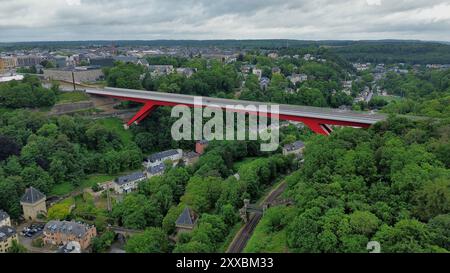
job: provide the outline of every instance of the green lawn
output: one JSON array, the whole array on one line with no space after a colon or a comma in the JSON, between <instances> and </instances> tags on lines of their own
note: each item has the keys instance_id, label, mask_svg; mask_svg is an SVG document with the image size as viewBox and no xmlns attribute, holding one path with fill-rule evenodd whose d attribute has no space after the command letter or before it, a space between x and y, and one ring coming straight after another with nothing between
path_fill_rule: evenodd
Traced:
<instances>
[{"instance_id":1,"label":"green lawn","mask_svg":"<svg viewBox=\"0 0 450 273\"><path fill-rule=\"evenodd\" d=\"M272 233L267 233L263 231L263 228L259 228L261 224L257 226L257 227L254 233L249 241L243 251L245 253L283 253L287 252L286 239L286 232L285 228L280 231Z\"/></svg>"},{"instance_id":2,"label":"green lawn","mask_svg":"<svg viewBox=\"0 0 450 273\"><path fill-rule=\"evenodd\" d=\"M117 133L118 133L122 140L125 144L128 143L132 142L132 134L129 130L125 130L123 125L123 121L118 118L106 118L104 119L99 119L98 122L104 126L112 130Z\"/></svg>"},{"instance_id":3,"label":"green lawn","mask_svg":"<svg viewBox=\"0 0 450 273\"><path fill-rule=\"evenodd\" d=\"M62 196L67 194L73 191L75 188L71 183L67 182L63 182L63 183L55 185L50 192L50 196L56 195L57 196Z\"/></svg>"},{"instance_id":4,"label":"green lawn","mask_svg":"<svg viewBox=\"0 0 450 273\"><path fill-rule=\"evenodd\" d=\"M98 183L102 183L104 182L114 180L112 179L116 178L116 175L98 174L92 174L94 175L89 175L87 178L82 181L79 187L80 188L84 189L85 188L91 187Z\"/></svg>"},{"instance_id":5,"label":"green lawn","mask_svg":"<svg viewBox=\"0 0 450 273\"><path fill-rule=\"evenodd\" d=\"M239 172L238 171L241 166L246 164L258 158L259 157L247 157L242 160L234 163L233 165L233 169L235 172Z\"/></svg>"},{"instance_id":6,"label":"green lawn","mask_svg":"<svg viewBox=\"0 0 450 273\"><path fill-rule=\"evenodd\" d=\"M78 189L82 189L91 187L98 183L102 183L108 181L110 181L117 177L117 175L97 174L91 174L93 175L88 175L85 179L81 181L80 185L77 187L73 186L72 184L68 182L64 182L60 184L54 186L51 192L50 191L50 195L62 196L70 193Z\"/></svg>"},{"instance_id":7,"label":"green lawn","mask_svg":"<svg viewBox=\"0 0 450 273\"><path fill-rule=\"evenodd\" d=\"M381 96L377 95L373 97L373 99L376 98L380 98L388 102L397 101L403 100L402 99L402 98L398 96L391 95L385 96Z\"/></svg>"},{"instance_id":8,"label":"green lawn","mask_svg":"<svg viewBox=\"0 0 450 273\"><path fill-rule=\"evenodd\" d=\"M60 92L57 96L57 102L60 103L65 103L76 102L85 101L89 100L89 96L84 92L79 91L76 91L72 92Z\"/></svg>"}]
</instances>

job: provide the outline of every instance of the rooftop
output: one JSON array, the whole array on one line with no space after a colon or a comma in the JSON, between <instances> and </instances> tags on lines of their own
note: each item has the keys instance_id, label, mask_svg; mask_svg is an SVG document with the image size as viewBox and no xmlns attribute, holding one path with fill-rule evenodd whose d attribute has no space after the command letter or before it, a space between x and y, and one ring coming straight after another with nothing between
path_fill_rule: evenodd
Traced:
<instances>
[{"instance_id":1,"label":"rooftop","mask_svg":"<svg viewBox=\"0 0 450 273\"><path fill-rule=\"evenodd\" d=\"M9 217L8 213L0 209L0 221L2 221L8 218Z\"/></svg>"},{"instance_id":2,"label":"rooftop","mask_svg":"<svg viewBox=\"0 0 450 273\"><path fill-rule=\"evenodd\" d=\"M301 141L297 141L291 144L287 144L283 147L288 151L294 151L302 148L305 147L304 143Z\"/></svg>"},{"instance_id":3,"label":"rooftop","mask_svg":"<svg viewBox=\"0 0 450 273\"><path fill-rule=\"evenodd\" d=\"M194 213L192 212L190 208L186 207L185 208L176 221L176 225L182 225L193 226L195 223L196 218L195 217Z\"/></svg>"},{"instance_id":4,"label":"rooftop","mask_svg":"<svg viewBox=\"0 0 450 273\"><path fill-rule=\"evenodd\" d=\"M8 226L0 226L0 241L5 241L9 238L15 235L16 234L16 230L12 227Z\"/></svg>"},{"instance_id":5,"label":"rooftop","mask_svg":"<svg viewBox=\"0 0 450 273\"><path fill-rule=\"evenodd\" d=\"M25 193L22 197L20 201L23 203L30 203L32 204L37 202L41 200L46 198L46 196L38 190L33 187L29 187L31 188L27 188Z\"/></svg>"},{"instance_id":6,"label":"rooftop","mask_svg":"<svg viewBox=\"0 0 450 273\"><path fill-rule=\"evenodd\" d=\"M159 161L165 158L178 154L178 151L174 149L170 150L168 150L156 153L153 154L147 157L147 160L151 162Z\"/></svg>"},{"instance_id":7,"label":"rooftop","mask_svg":"<svg viewBox=\"0 0 450 273\"><path fill-rule=\"evenodd\" d=\"M195 152L191 151L190 151L184 154L185 159L186 158L191 159L199 156L199 154Z\"/></svg>"},{"instance_id":8,"label":"rooftop","mask_svg":"<svg viewBox=\"0 0 450 273\"><path fill-rule=\"evenodd\" d=\"M152 166L147 169L147 172L151 174L156 174L160 173L164 171L166 167L164 163L161 163L155 166Z\"/></svg>"},{"instance_id":9,"label":"rooftop","mask_svg":"<svg viewBox=\"0 0 450 273\"><path fill-rule=\"evenodd\" d=\"M45 233L46 232L53 233L63 233L67 235L74 235L79 238L83 237L86 233L93 226L90 226L86 224L81 223L72 221L60 221L52 220L47 223L44 228Z\"/></svg>"},{"instance_id":10,"label":"rooftop","mask_svg":"<svg viewBox=\"0 0 450 273\"><path fill-rule=\"evenodd\" d=\"M140 179L145 178L145 177L144 173L140 172L137 172L127 175L116 178L115 183L119 185L122 185L132 181L135 181Z\"/></svg>"}]
</instances>

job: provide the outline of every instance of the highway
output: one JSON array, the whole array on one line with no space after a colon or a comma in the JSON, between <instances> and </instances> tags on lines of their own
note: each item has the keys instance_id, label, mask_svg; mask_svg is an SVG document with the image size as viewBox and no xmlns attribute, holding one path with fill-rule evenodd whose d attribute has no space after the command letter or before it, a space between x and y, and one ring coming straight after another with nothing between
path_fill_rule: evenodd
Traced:
<instances>
[{"instance_id":1,"label":"highway","mask_svg":"<svg viewBox=\"0 0 450 273\"><path fill-rule=\"evenodd\" d=\"M344 122L352 122L362 124L371 125L379 121L385 120L387 116L380 114L364 113L352 111L336 109L291 105L279 104L279 115L319 119L331 121ZM98 95L145 100L149 100L172 103L190 105L194 105L194 98L198 96L150 91L106 87L102 89L86 89L86 93L94 95ZM202 97L202 106L219 107L224 108L231 105L240 105L244 106L252 105L257 107L261 105L278 105L271 103L229 99L206 97ZM258 112L265 112L260 110Z\"/></svg>"}]
</instances>

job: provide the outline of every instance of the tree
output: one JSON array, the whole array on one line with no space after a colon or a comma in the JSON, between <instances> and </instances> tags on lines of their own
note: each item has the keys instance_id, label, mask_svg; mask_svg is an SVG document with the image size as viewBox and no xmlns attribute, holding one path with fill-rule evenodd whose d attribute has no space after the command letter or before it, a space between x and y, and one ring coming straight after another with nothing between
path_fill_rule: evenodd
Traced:
<instances>
[{"instance_id":1,"label":"tree","mask_svg":"<svg viewBox=\"0 0 450 273\"><path fill-rule=\"evenodd\" d=\"M100 253L105 251L111 246L114 241L115 237L115 233L112 231L108 231L99 236L95 237L92 241L92 252L95 253Z\"/></svg>"},{"instance_id":2,"label":"tree","mask_svg":"<svg viewBox=\"0 0 450 273\"><path fill-rule=\"evenodd\" d=\"M1 135L0 136L0 147L2 147L2 149L0 149L0 161L2 161L8 158L9 156L14 155L19 155L20 151L20 146L12 139L8 137Z\"/></svg>"},{"instance_id":3,"label":"tree","mask_svg":"<svg viewBox=\"0 0 450 273\"><path fill-rule=\"evenodd\" d=\"M113 208L112 214L124 227L138 229L142 229L149 226L157 226L161 224L162 219L162 215L154 201L148 200L144 195L140 194L128 194L121 203L116 204Z\"/></svg>"},{"instance_id":4,"label":"tree","mask_svg":"<svg viewBox=\"0 0 450 273\"><path fill-rule=\"evenodd\" d=\"M373 214L371 212L365 211L356 211L350 215L350 225L353 231L356 233L364 235L369 236L377 230L380 223L379 219Z\"/></svg>"},{"instance_id":5,"label":"tree","mask_svg":"<svg viewBox=\"0 0 450 273\"><path fill-rule=\"evenodd\" d=\"M397 252L405 252L409 253L424 252L430 252L432 248L430 244L431 242L430 231L426 225L416 220L407 219L405 220L401 220L392 227L385 225L381 226L380 230L375 235L373 239L380 242L381 246L381 251L386 253Z\"/></svg>"},{"instance_id":6,"label":"tree","mask_svg":"<svg viewBox=\"0 0 450 273\"><path fill-rule=\"evenodd\" d=\"M450 249L450 214L443 214L435 217L430 220L428 226L430 230L432 233L432 240L434 244L438 245L438 246L448 250Z\"/></svg>"},{"instance_id":7,"label":"tree","mask_svg":"<svg viewBox=\"0 0 450 273\"><path fill-rule=\"evenodd\" d=\"M210 177L202 178L198 176L193 176L189 181L187 185L185 194L181 198L182 202L191 207L195 212L200 213L208 211L213 208L216 202L220 196L221 191L221 187L222 179L215 177Z\"/></svg>"},{"instance_id":8,"label":"tree","mask_svg":"<svg viewBox=\"0 0 450 273\"><path fill-rule=\"evenodd\" d=\"M141 234L134 235L128 240L126 244L125 249L127 253L164 253L168 251L168 240L167 236L162 229L158 228L148 228Z\"/></svg>"},{"instance_id":9,"label":"tree","mask_svg":"<svg viewBox=\"0 0 450 273\"><path fill-rule=\"evenodd\" d=\"M316 235L320 233L320 227L318 223L317 219L318 208L315 208L294 218L292 222L288 225L287 236L287 240L288 246L296 252L320 252L320 246Z\"/></svg>"},{"instance_id":10,"label":"tree","mask_svg":"<svg viewBox=\"0 0 450 273\"><path fill-rule=\"evenodd\" d=\"M10 253L26 253L27 251L27 249L16 240L14 240L13 239L12 244L8 251Z\"/></svg>"},{"instance_id":11,"label":"tree","mask_svg":"<svg viewBox=\"0 0 450 273\"><path fill-rule=\"evenodd\" d=\"M440 214L445 214L450 212L450 180L446 179L438 179L434 181L429 181L425 182L422 188L418 190L415 196L416 207L415 208L415 213L420 219L427 220L431 218Z\"/></svg>"}]
</instances>

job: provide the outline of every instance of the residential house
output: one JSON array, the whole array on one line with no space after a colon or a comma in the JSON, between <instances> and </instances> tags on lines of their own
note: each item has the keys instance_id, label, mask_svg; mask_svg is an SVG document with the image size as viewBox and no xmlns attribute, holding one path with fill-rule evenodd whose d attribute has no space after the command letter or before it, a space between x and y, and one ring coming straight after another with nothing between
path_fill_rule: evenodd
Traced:
<instances>
[{"instance_id":1,"label":"residential house","mask_svg":"<svg viewBox=\"0 0 450 273\"><path fill-rule=\"evenodd\" d=\"M146 169L147 177L148 178L155 176L161 175L165 173L164 172L166 168L166 166L164 162L163 162L159 164L154 166L151 166Z\"/></svg>"},{"instance_id":2,"label":"residential house","mask_svg":"<svg viewBox=\"0 0 450 273\"><path fill-rule=\"evenodd\" d=\"M285 155L293 154L297 156L301 156L305 147L304 143L301 141L296 141L296 142L289 144L284 145L282 154Z\"/></svg>"},{"instance_id":3,"label":"residential house","mask_svg":"<svg viewBox=\"0 0 450 273\"><path fill-rule=\"evenodd\" d=\"M18 236L16 231L13 227L6 225L4 226L0 226L0 253L6 253L12 245L14 240L18 242Z\"/></svg>"},{"instance_id":4,"label":"residential house","mask_svg":"<svg viewBox=\"0 0 450 273\"><path fill-rule=\"evenodd\" d=\"M173 65L149 65L148 67L150 72L154 75L166 75L170 74L174 72L174 68Z\"/></svg>"},{"instance_id":5,"label":"residential house","mask_svg":"<svg viewBox=\"0 0 450 273\"><path fill-rule=\"evenodd\" d=\"M152 154L152 155L148 156L144 162L145 167L147 168L151 166L155 166L160 164L167 160L172 160L170 161L176 162L182 158L183 153L181 149L170 149L172 150L168 150Z\"/></svg>"},{"instance_id":6,"label":"residential house","mask_svg":"<svg viewBox=\"0 0 450 273\"><path fill-rule=\"evenodd\" d=\"M260 80L259 85L260 83L260 89L265 90L267 89L270 82L270 79L266 77L262 77Z\"/></svg>"},{"instance_id":7,"label":"residential house","mask_svg":"<svg viewBox=\"0 0 450 273\"><path fill-rule=\"evenodd\" d=\"M77 242L80 246L81 250L85 250L91 244L91 240L97 235L96 226L84 224L80 222L68 221L60 221L52 220L47 223L44 228L43 233L43 240L44 244L57 245L57 246L66 245L73 241Z\"/></svg>"},{"instance_id":8,"label":"residential house","mask_svg":"<svg viewBox=\"0 0 450 273\"><path fill-rule=\"evenodd\" d=\"M195 164L199 159L200 154L197 153L192 151L188 151L190 152L184 153L183 158L184 164L187 166Z\"/></svg>"},{"instance_id":9,"label":"residential house","mask_svg":"<svg viewBox=\"0 0 450 273\"><path fill-rule=\"evenodd\" d=\"M125 56L121 55L123 56L116 56L112 59L115 61L119 61L125 63L130 63L144 66L149 67L149 64L147 60L143 58L139 58L135 56Z\"/></svg>"},{"instance_id":10,"label":"residential house","mask_svg":"<svg viewBox=\"0 0 450 273\"><path fill-rule=\"evenodd\" d=\"M270 53L269 52L268 57L274 59L278 58L278 53L274 52Z\"/></svg>"},{"instance_id":11,"label":"residential house","mask_svg":"<svg viewBox=\"0 0 450 273\"><path fill-rule=\"evenodd\" d=\"M24 218L27 220L36 220L38 216L39 215L48 213L47 212L46 205L45 200L46 202L46 196L42 193L33 187L29 187L31 188L27 188L25 193L22 197L20 201L20 203L23 209L24 214Z\"/></svg>"},{"instance_id":12,"label":"residential house","mask_svg":"<svg viewBox=\"0 0 450 273\"><path fill-rule=\"evenodd\" d=\"M146 179L146 175L144 173L140 172L136 172L131 174L130 174L116 178L113 185L115 191L120 194L127 193L128 193L134 190L138 187L138 183Z\"/></svg>"},{"instance_id":13,"label":"residential house","mask_svg":"<svg viewBox=\"0 0 450 273\"><path fill-rule=\"evenodd\" d=\"M8 213L0 209L0 227L3 226L11 226L10 215L9 217Z\"/></svg>"},{"instance_id":14,"label":"residential house","mask_svg":"<svg viewBox=\"0 0 450 273\"><path fill-rule=\"evenodd\" d=\"M303 58L305 61L311 61L315 60L315 57L308 53L309 54L305 54Z\"/></svg>"},{"instance_id":15,"label":"residential house","mask_svg":"<svg viewBox=\"0 0 450 273\"><path fill-rule=\"evenodd\" d=\"M258 69L254 68L252 71L252 73L258 77L258 80L261 79L262 75L262 69Z\"/></svg>"},{"instance_id":16,"label":"residential house","mask_svg":"<svg viewBox=\"0 0 450 273\"><path fill-rule=\"evenodd\" d=\"M305 74L294 74L296 73L292 74L293 75L286 77L293 83L291 84L295 84L299 82L300 83L306 81L308 78L309 77Z\"/></svg>"},{"instance_id":17,"label":"residential house","mask_svg":"<svg viewBox=\"0 0 450 273\"><path fill-rule=\"evenodd\" d=\"M281 73L281 69L278 67L273 67L272 70L272 74Z\"/></svg>"},{"instance_id":18,"label":"residential house","mask_svg":"<svg viewBox=\"0 0 450 273\"><path fill-rule=\"evenodd\" d=\"M242 73L245 74L249 74L251 71L255 66L256 65L242 65L241 70Z\"/></svg>"},{"instance_id":19,"label":"residential house","mask_svg":"<svg viewBox=\"0 0 450 273\"><path fill-rule=\"evenodd\" d=\"M183 211L176 220L175 225L177 233L183 232L187 232L193 230L194 227L198 218L196 214L189 207L185 207Z\"/></svg>"},{"instance_id":20,"label":"residential house","mask_svg":"<svg viewBox=\"0 0 450 273\"><path fill-rule=\"evenodd\" d=\"M179 74L186 76L188 78L192 76L196 71L197 70L196 68L192 68L180 67L181 68L176 68L176 73Z\"/></svg>"}]
</instances>

